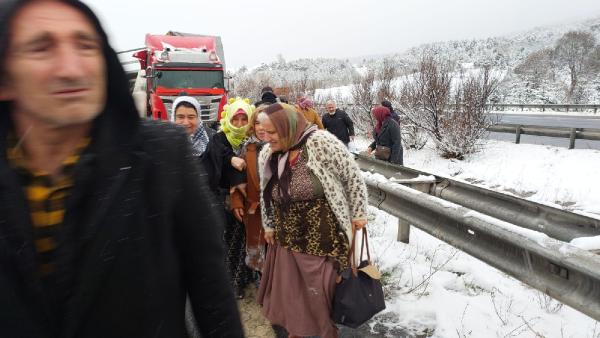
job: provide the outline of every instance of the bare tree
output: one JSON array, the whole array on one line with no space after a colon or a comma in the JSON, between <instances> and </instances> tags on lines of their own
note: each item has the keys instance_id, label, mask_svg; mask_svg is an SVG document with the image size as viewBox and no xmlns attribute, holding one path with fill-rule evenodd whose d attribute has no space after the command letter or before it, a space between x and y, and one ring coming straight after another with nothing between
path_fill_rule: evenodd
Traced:
<instances>
[{"instance_id":1,"label":"bare tree","mask_svg":"<svg viewBox=\"0 0 600 338\"><path fill-rule=\"evenodd\" d=\"M354 79L354 83L351 89L351 93L355 108L351 113L351 116L355 125L358 129L368 133L372 132L374 124L374 120L371 114L371 109L376 99L376 91L375 84L376 72L370 68L364 76L356 76Z\"/></svg>"},{"instance_id":2,"label":"bare tree","mask_svg":"<svg viewBox=\"0 0 600 338\"><path fill-rule=\"evenodd\" d=\"M587 63L587 67L592 75L596 75L600 74L600 45L597 45L590 53L588 57Z\"/></svg>"},{"instance_id":3,"label":"bare tree","mask_svg":"<svg viewBox=\"0 0 600 338\"><path fill-rule=\"evenodd\" d=\"M425 54L422 58L418 65L417 72L406 78L404 84L400 90L399 95L398 105L400 109L405 115L408 121L429 133L435 140L441 140L442 138L439 125L449 101L451 82L450 70L448 64L442 64L429 54Z\"/></svg>"},{"instance_id":4,"label":"bare tree","mask_svg":"<svg viewBox=\"0 0 600 338\"><path fill-rule=\"evenodd\" d=\"M514 73L523 76L531 83L533 88L538 88L541 82L550 77L554 71L554 55L555 50L550 48L544 48L546 49L539 50L529 54L525 60L515 67Z\"/></svg>"},{"instance_id":5,"label":"bare tree","mask_svg":"<svg viewBox=\"0 0 600 338\"><path fill-rule=\"evenodd\" d=\"M395 98L395 91L392 84L394 80L398 75L398 70L397 66L391 58L385 58L381 67L378 72L377 76L379 80L379 83L377 87L377 102L380 102L385 99L386 100L393 101Z\"/></svg>"},{"instance_id":6,"label":"bare tree","mask_svg":"<svg viewBox=\"0 0 600 338\"><path fill-rule=\"evenodd\" d=\"M438 148L445 157L462 159L464 155L471 153L477 150L478 142L488 134L487 129L492 125L493 121L488 113L487 101L497 87L498 81L490 77L490 67L485 67L479 75L471 75L463 81L459 83L454 91L454 95L453 103L445 113L441 122L440 130L443 141L438 143Z\"/></svg>"},{"instance_id":7,"label":"bare tree","mask_svg":"<svg viewBox=\"0 0 600 338\"><path fill-rule=\"evenodd\" d=\"M593 49L596 43L595 38L590 32L580 31L571 31L566 33L557 41L555 49L557 58L560 63L564 64L568 67L570 74L570 85L568 95L569 99L570 99L578 83L579 76L582 71L589 54Z\"/></svg>"},{"instance_id":8,"label":"bare tree","mask_svg":"<svg viewBox=\"0 0 600 338\"><path fill-rule=\"evenodd\" d=\"M240 97L249 98L252 100L258 100L260 97L260 92L263 87L268 86L273 86L272 80L269 76L264 73L260 73L256 74L252 73L239 72L235 74L232 80L232 88L231 92L229 96L234 97L238 96Z\"/></svg>"},{"instance_id":9,"label":"bare tree","mask_svg":"<svg viewBox=\"0 0 600 338\"><path fill-rule=\"evenodd\" d=\"M409 123L422 130L426 131L434 141L439 152L443 157L463 159L465 155L475 152L479 141L485 136L487 129L492 122L487 114L489 109L486 103L496 88L499 81L491 77L491 70L489 66L484 67L478 75L471 75L455 81L455 88L452 88L453 79L449 63L440 61L430 55L425 54L418 66L418 72L406 78L399 94L398 106L405 115Z\"/></svg>"}]
</instances>

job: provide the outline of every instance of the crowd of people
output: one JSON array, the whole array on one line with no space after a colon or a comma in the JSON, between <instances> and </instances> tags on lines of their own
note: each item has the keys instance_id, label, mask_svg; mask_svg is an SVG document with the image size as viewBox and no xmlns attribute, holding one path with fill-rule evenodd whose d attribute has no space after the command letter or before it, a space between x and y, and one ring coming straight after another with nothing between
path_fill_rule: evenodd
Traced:
<instances>
[{"instance_id":1,"label":"crowd of people","mask_svg":"<svg viewBox=\"0 0 600 338\"><path fill-rule=\"evenodd\" d=\"M300 94L294 105L282 102L270 87L265 87L253 105L249 98L231 98L221 111L218 131L202 124L198 100L183 93L173 101L170 124L139 118L121 65L94 13L80 1L9 0L0 2L0 222L0 333L12 337L187 337L190 329L183 323L187 304L201 337L243 337L236 300L244 297L247 285L258 284L257 300L267 320L288 330L290 337L337 337L337 328L331 318L332 301L339 272L348 267L351 232L367 224L367 189L348 145L356 137L352 118L329 100L321 117L310 98ZM381 160L403 164L399 118L388 101L384 101L372 109L374 140L366 151Z\"/></svg>"},{"instance_id":2,"label":"crowd of people","mask_svg":"<svg viewBox=\"0 0 600 338\"><path fill-rule=\"evenodd\" d=\"M265 316L272 324L284 327L292 337L337 337L337 329L331 318L332 304L338 273L348 266L349 237L353 229L361 229L367 222L367 202L366 189L358 167L348 149L348 144L354 136L353 123L346 112L336 107L334 100L326 103L327 114L320 118L312 101L303 95L292 105L281 102L270 87L264 87L256 104L250 106L250 99L231 98L221 114L219 131L213 134L207 145L202 142L201 163L206 169L212 189L222 203L218 206L226 220L223 236L227 265L233 290L237 298L244 298L246 285L253 282L259 285L257 299ZM402 164L402 150L399 125L389 103L385 102L373 108L372 114L377 123L374 127L374 140L366 152L370 153L382 147L391 149L385 161ZM199 133L204 136L206 132L200 125L188 122L180 115L178 103L186 103L194 98L183 96L174 101L174 122L186 127L195 150ZM197 119L197 110L181 107Z\"/></svg>"}]
</instances>

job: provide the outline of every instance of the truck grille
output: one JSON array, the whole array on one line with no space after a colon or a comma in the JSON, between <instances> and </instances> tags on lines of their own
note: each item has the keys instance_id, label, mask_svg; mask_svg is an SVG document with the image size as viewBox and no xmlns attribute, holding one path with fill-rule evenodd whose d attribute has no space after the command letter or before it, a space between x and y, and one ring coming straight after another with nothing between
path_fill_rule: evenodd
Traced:
<instances>
[{"instance_id":1,"label":"truck grille","mask_svg":"<svg viewBox=\"0 0 600 338\"><path fill-rule=\"evenodd\" d=\"M214 96L192 96L198 101L200 105L200 109L199 116L202 122L206 122L217 121L218 112L219 106L221 99L222 95L216 95ZM160 96L165 106L167 113L168 120L172 120L172 105L177 96Z\"/></svg>"}]
</instances>

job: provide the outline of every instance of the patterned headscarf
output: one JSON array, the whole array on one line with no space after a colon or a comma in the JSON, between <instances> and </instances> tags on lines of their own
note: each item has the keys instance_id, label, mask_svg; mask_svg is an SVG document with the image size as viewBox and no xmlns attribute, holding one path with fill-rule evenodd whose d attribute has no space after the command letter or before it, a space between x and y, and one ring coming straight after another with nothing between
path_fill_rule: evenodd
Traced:
<instances>
[{"instance_id":1,"label":"patterned headscarf","mask_svg":"<svg viewBox=\"0 0 600 338\"><path fill-rule=\"evenodd\" d=\"M299 100L298 105L300 108L305 110L310 108L314 108L314 103L309 99L307 98L303 98Z\"/></svg>"},{"instance_id":2,"label":"patterned headscarf","mask_svg":"<svg viewBox=\"0 0 600 338\"><path fill-rule=\"evenodd\" d=\"M190 140L192 144L192 152L193 156L201 156L205 151L207 147L209 140L207 133L199 115L200 109L200 105L198 101L193 97L189 96L179 96L173 103L171 115L171 121L175 122L176 111L179 106L182 102L186 102L192 105L196 111L199 121L196 129L194 133L190 136Z\"/></svg>"},{"instance_id":3,"label":"patterned headscarf","mask_svg":"<svg viewBox=\"0 0 600 338\"><path fill-rule=\"evenodd\" d=\"M278 135L282 150L277 152L273 152L268 159L264 171L264 176L267 183L263 192L263 196L266 206L270 207L272 200L272 190L276 183L278 185L284 211L286 211L291 199L289 192L289 187L291 180L291 168L288 159L289 155L289 151L299 149L304 145L311 134L318 129L317 126L308 123L302 113L298 112L293 106L282 103L276 103L267 107L264 112L269 118L276 130Z\"/></svg>"},{"instance_id":4,"label":"patterned headscarf","mask_svg":"<svg viewBox=\"0 0 600 338\"><path fill-rule=\"evenodd\" d=\"M224 109L221 113L221 118L220 122L221 126L221 130L225 133L227 139L235 151L238 150L243 142L247 137L246 133L249 126L248 124L238 128L231 124L232 118L238 114L245 114L249 121L254 111L254 106L250 104L250 100L246 98L244 99L237 97L237 98L229 100L228 104L224 106Z\"/></svg>"}]
</instances>

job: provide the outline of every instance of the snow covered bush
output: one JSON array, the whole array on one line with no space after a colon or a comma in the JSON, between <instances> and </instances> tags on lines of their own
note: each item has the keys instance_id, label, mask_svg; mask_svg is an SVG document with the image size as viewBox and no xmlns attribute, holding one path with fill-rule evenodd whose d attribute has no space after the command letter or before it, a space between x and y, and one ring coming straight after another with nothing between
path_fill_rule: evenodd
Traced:
<instances>
[{"instance_id":1,"label":"snow covered bush","mask_svg":"<svg viewBox=\"0 0 600 338\"><path fill-rule=\"evenodd\" d=\"M426 53L418 66L416 73L408 76L401 86L396 104L409 122L415 126L425 131L434 141L439 154L446 158L452 158L463 159L465 155L471 154L478 150L479 143L485 136L488 128L493 122L488 114L490 108L486 104L496 88L498 81L491 77L490 67L485 67L480 71L457 78L449 62L444 62Z\"/></svg>"}]
</instances>

